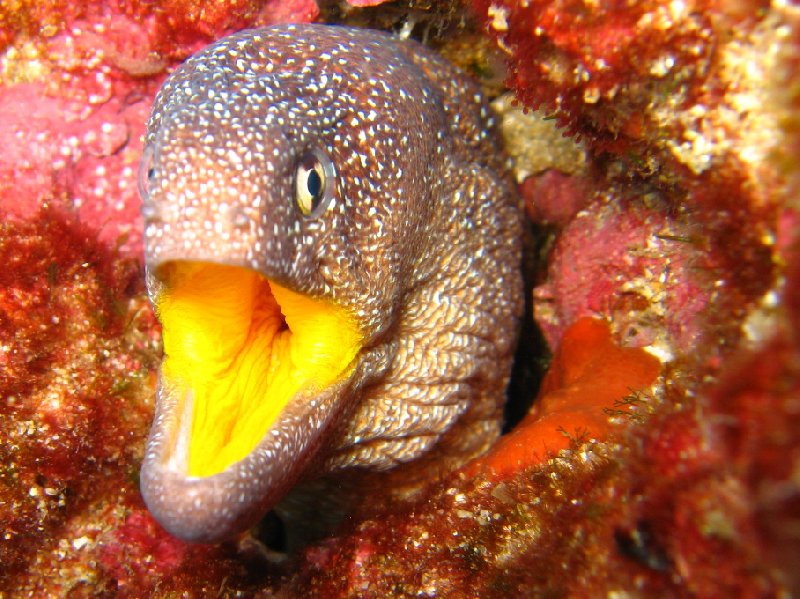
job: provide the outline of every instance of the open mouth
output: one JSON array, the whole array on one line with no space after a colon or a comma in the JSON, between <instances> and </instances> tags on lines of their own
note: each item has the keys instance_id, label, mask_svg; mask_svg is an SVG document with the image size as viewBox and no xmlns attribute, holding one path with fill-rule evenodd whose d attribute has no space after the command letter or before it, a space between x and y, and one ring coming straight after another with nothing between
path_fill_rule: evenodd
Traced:
<instances>
[{"instance_id":1,"label":"open mouth","mask_svg":"<svg viewBox=\"0 0 800 599\"><path fill-rule=\"evenodd\" d=\"M162 330L165 358L162 369L163 382L181 398L179 430L188 432L188 441L180 440L175 447L186 447L187 454L177 461L186 464L188 476L207 477L221 472L253 451L269 430L283 408L297 397L311 397L315 389L323 389L348 374L361 347L361 337L353 317L344 309L329 300L309 297L280 286L252 270L204 262L170 261L159 267L156 274L163 284L155 303Z\"/></svg>"}]
</instances>

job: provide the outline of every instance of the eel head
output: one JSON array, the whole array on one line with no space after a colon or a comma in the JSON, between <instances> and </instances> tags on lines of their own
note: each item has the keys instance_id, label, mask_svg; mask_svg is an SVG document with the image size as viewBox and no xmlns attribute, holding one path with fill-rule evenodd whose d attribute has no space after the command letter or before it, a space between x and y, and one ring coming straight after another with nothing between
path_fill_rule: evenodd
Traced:
<instances>
[{"instance_id":1,"label":"eel head","mask_svg":"<svg viewBox=\"0 0 800 599\"><path fill-rule=\"evenodd\" d=\"M519 257L517 211L500 185L497 206L473 205L477 189L493 180L484 167L468 164L466 134L454 135L448 106L478 114L484 105L472 87L453 100L454 75L445 70L441 89L433 76L445 64L421 55L424 48L396 43L384 34L323 26L282 26L238 33L193 56L166 80L152 109L140 171L148 293L162 326L164 351L154 421L141 470L142 494L151 512L169 532L186 540L215 543L250 527L306 476L347 466L388 467L421 454L474 404L492 402L473 418L488 423L481 431L494 434L513 344ZM484 247L481 238L499 234L508 237ZM486 304L469 313L486 286ZM463 332L446 322L457 318ZM479 197L487 205L493 189ZM486 341L500 330L499 342ZM403 407L403 394L415 400Z\"/></svg>"}]
</instances>

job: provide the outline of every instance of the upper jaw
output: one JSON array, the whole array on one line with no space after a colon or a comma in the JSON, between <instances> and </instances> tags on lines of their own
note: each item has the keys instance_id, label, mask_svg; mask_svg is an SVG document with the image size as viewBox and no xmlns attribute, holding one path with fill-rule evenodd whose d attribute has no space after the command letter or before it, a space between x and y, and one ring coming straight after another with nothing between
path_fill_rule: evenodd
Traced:
<instances>
[{"instance_id":1,"label":"upper jaw","mask_svg":"<svg viewBox=\"0 0 800 599\"><path fill-rule=\"evenodd\" d=\"M223 252L212 244L204 244L199 242L193 246L185 242L169 241L165 239L158 242L152 239L146 240L145 253L145 266L149 277L148 284L157 280L163 281L162 269L166 264L179 261L186 262L202 262L235 267L251 269L259 272L268 278L276 280L283 278L280 270L266 263L264 259L253 258L252 244L246 240L226 246Z\"/></svg>"}]
</instances>

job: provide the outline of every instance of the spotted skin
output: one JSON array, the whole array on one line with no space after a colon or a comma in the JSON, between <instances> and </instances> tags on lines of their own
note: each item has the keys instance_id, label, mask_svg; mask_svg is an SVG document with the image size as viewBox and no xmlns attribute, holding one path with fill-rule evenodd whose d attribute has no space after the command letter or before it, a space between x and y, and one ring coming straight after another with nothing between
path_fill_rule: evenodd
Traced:
<instances>
[{"instance_id":1,"label":"spotted skin","mask_svg":"<svg viewBox=\"0 0 800 599\"><path fill-rule=\"evenodd\" d=\"M509 185L494 117L474 83L423 46L374 31L319 25L282 25L237 33L202 50L170 76L159 93L149 121L141 175L148 290L154 299L162 286L156 269L169 260L201 260L251 268L297 292L331 299L351 312L364 333L364 343L350 375L313 395L302 392L286 406L253 453L216 475L196 479L175 465L175 436L184 399L162 378L141 474L143 496L156 518L176 536L193 541L219 541L250 527L299 483L355 472L392 472L391 480L431 479L483 452L497 436L522 305L520 265L521 208ZM294 204L294 173L298 161L309 149L327 154L336 170L332 199L322 212L305 215Z\"/></svg>"}]
</instances>

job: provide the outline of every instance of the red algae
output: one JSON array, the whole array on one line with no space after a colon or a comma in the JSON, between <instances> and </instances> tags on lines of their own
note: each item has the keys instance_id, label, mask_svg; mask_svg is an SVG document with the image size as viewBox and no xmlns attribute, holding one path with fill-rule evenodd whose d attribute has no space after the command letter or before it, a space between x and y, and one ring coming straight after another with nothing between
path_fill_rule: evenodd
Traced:
<instances>
[{"instance_id":1,"label":"red algae","mask_svg":"<svg viewBox=\"0 0 800 599\"><path fill-rule=\"evenodd\" d=\"M639 413L618 405L613 418L621 423L603 443L573 437L567 448L545 460L534 450L528 463L504 443L451 477L414 505L350 523L337 537L306 551L295 575L284 589L293 596L324 597L507 596L606 596L612 593L635 593L648 596L777 596L796 587L797 538L790 530L796 515L796 486L790 482L797 460L786 455L796 452L797 409L787 419L787 399L797 395L797 348L776 342L746 363L737 360L723 373L721 385L695 397L673 382L656 395L638 397ZM553 374L541 394L546 397L562 376L569 380L587 363L581 353L592 354L592 342L574 353L565 348L558 357L561 376ZM608 343L608 331L600 322L582 321L564 335L573 344L584 326ZM607 358L620 370L642 358L643 350L616 348L619 359ZM648 359L641 362L642 384L650 382L659 368ZM586 385L581 393L590 404L603 385ZM496 465L504 458L512 460L498 476ZM613 394L624 393L619 376L611 378L620 387Z\"/></svg>"},{"instance_id":2,"label":"red algae","mask_svg":"<svg viewBox=\"0 0 800 599\"><path fill-rule=\"evenodd\" d=\"M611 3L594 6L572 0L541 0L528 2L476 0L475 11L484 18L489 32L499 40L503 49L514 58L510 82L522 101L533 108L543 106L556 110L556 115L573 133L594 134L592 141L619 147L626 141L640 138L646 133L647 121L641 117L650 97L662 94L676 97L676 92L694 93L703 73L703 67L712 51L712 35L705 1L676 5L655 1L632 4ZM576 112L586 112L579 130L573 118ZM653 88L647 89L644 82L652 82Z\"/></svg>"},{"instance_id":3,"label":"red algae","mask_svg":"<svg viewBox=\"0 0 800 599\"><path fill-rule=\"evenodd\" d=\"M473 5L476 13L510 59L509 84L527 107L549 111L570 133L579 135L597 150L608 149L622 155L630 153L628 166L644 174L654 166L651 159L674 166L673 158L695 174L707 172L720 158L735 167L734 159L743 163L742 148L733 148L715 136L724 133L736 136L737 131L727 128L749 116L753 120L737 133L751 133L750 126L756 124L751 104L761 91L753 88L763 83L763 73L757 69L745 74L743 62L751 57L749 50L757 43L769 43L778 23L770 21L766 5L753 1L740 15L734 14L733 4L714 5L702 0L674 3L661 0L650 0L633 4L607 3L596 6L575 0L535 0L521 3L514 0L474 0ZM730 107L729 117L735 121L712 120L723 117L719 109ZM712 176L736 176L736 173L711 173Z\"/></svg>"},{"instance_id":4,"label":"red algae","mask_svg":"<svg viewBox=\"0 0 800 599\"><path fill-rule=\"evenodd\" d=\"M377 6L387 1L388 0L347 0L348 4L355 7L368 7Z\"/></svg>"},{"instance_id":5,"label":"red algae","mask_svg":"<svg viewBox=\"0 0 800 599\"><path fill-rule=\"evenodd\" d=\"M715 7L704 1L678 3L656 0L631 4L616 3L593 6L570 0L536 0L529 2L475 0L474 9L509 60L509 83L522 103L551 115L568 133L580 137L591 152L594 171L590 177L593 189L603 188L609 181L632 184L633 194L657 192L667 202L669 212L687 215L689 224L701 230L714 264L719 266L719 280L737 289L740 304L754 301L771 286L771 244L785 176L769 156L780 147L778 92L769 74L781 71L776 59L789 31L789 11L755 2L737 10L735 3Z\"/></svg>"},{"instance_id":6,"label":"red algae","mask_svg":"<svg viewBox=\"0 0 800 599\"><path fill-rule=\"evenodd\" d=\"M86 3L72 2L65 0L52 0L48 2L42 2L38 0L3 0L0 4L0 50L4 49L7 45L13 41L16 35L51 35L62 27L65 19L71 20L82 17L87 11Z\"/></svg>"},{"instance_id":7,"label":"red algae","mask_svg":"<svg viewBox=\"0 0 800 599\"><path fill-rule=\"evenodd\" d=\"M185 59L187 50L192 53L204 45L229 33L249 27L261 26L283 22L308 22L315 19L320 12L315 0L226 0L221 2L213 0L166 0L156 3L145 1L130 3L125 10L129 16L151 20L159 54Z\"/></svg>"},{"instance_id":8,"label":"red algae","mask_svg":"<svg viewBox=\"0 0 800 599\"><path fill-rule=\"evenodd\" d=\"M4 535L0 542L3 566L0 588L22 579L21 569L75 511L97 484L88 476L132 459L142 451L133 444L143 436L151 408L141 402L139 386L147 379L149 334L138 329L144 324L137 318L127 323L130 291L141 288L139 266L131 260L114 260L86 229L47 210L24 224L0 224L0 259L5 266L0 274L0 359L0 385L3 459L2 516Z\"/></svg>"},{"instance_id":9,"label":"red algae","mask_svg":"<svg viewBox=\"0 0 800 599\"><path fill-rule=\"evenodd\" d=\"M247 564L238 557L234 548L187 544L172 537L157 524L141 504L134 506L123 521L115 521L116 527L102 534L97 543L98 569L102 576L113 582L118 596L134 598L156 592L165 597L170 593L192 592L197 596L252 596L263 577L249 572Z\"/></svg>"},{"instance_id":10,"label":"red algae","mask_svg":"<svg viewBox=\"0 0 800 599\"><path fill-rule=\"evenodd\" d=\"M727 450L726 469L742 487L733 486L730 501L737 502L736 507L741 513L735 529L723 533L734 536L737 543L749 543L749 530L740 528L751 525L756 531L758 543L749 548L755 552L764 552L777 574L785 577L784 582L794 589L800 588L800 576L795 567L800 559L800 539L792 530L798 516L798 493L795 479L798 465L797 435L800 428L800 410L796 404L800 392L800 353L797 342L800 330L794 329L791 335L779 336L754 355L743 356L732 365L711 395L712 415L730 415L734 417L721 420L715 431L724 441ZM714 578L708 573L702 573L709 577L705 581L709 588L713 588ZM795 279L790 284L796 286L799 280ZM732 572L727 578L736 580Z\"/></svg>"}]
</instances>

